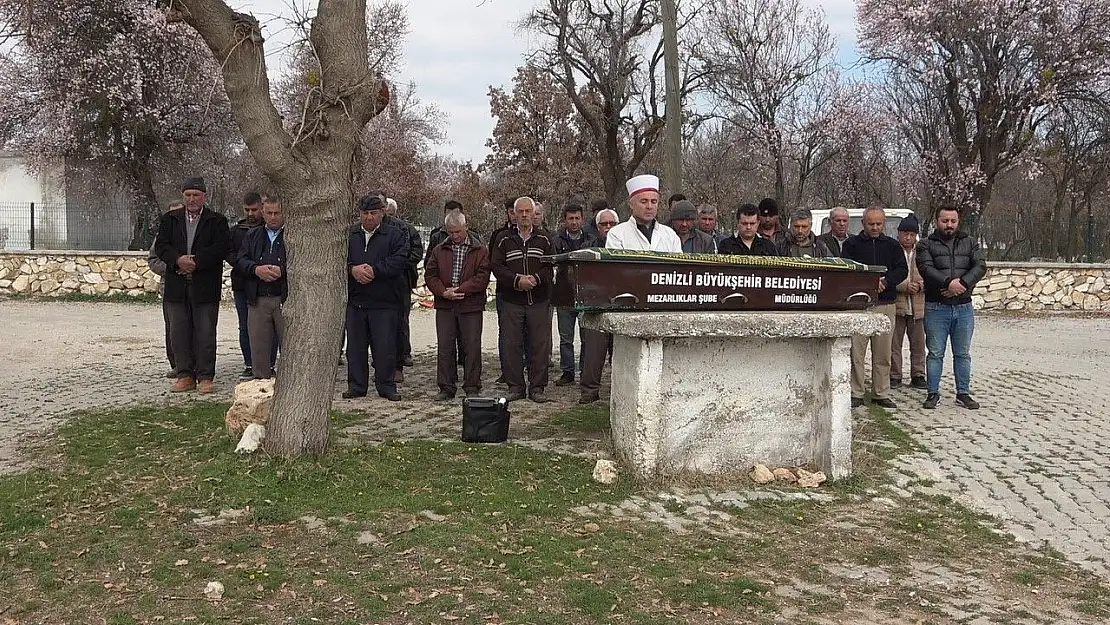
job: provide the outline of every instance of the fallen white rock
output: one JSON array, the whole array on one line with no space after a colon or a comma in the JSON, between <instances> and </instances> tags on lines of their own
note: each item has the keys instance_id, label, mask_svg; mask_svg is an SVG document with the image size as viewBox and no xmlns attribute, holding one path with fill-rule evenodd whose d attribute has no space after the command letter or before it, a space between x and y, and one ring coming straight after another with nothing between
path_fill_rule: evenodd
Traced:
<instances>
[{"instance_id":1,"label":"fallen white rock","mask_svg":"<svg viewBox=\"0 0 1110 625\"><path fill-rule=\"evenodd\" d=\"M773 482L776 478L773 472L764 464L756 464L750 474L751 479L757 483L762 484L767 484Z\"/></svg>"},{"instance_id":2,"label":"fallen white rock","mask_svg":"<svg viewBox=\"0 0 1110 625\"><path fill-rule=\"evenodd\" d=\"M212 581L207 583L203 593L206 598L213 601L222 599L225 589L223 583L216 581Z\"/></svg>"},{"instance_id":3,"label":"fallen white rock","mask_svg":"<svg viewBox=\"0 0 1110 625\"><path fill-rule=\"evenodd\" d=\"M797 482L797 477L789 468L775 468L773 474L777 480L792 483Z\"/></svg>"},{"instance_id":4,"label":"fallen white rock","mask_svg":"<svg viewBox=\"0 0 1110 625\"><path fill-rule=\"evenodd\" d=\"M596 481L603 484L611 484L616 481L618 474L616 464L612 460L602 459L597 460L591 477Z\"/></svg>"},{"instance_id":5,"label":"fallen white rock","mask_svg":"<svg viewBox=\"0 0 1110 625\"><path fill-rule=\"evenodd\" d=\"M235 450L236 453L252 453L257 450L261 443L265 439L266 433L265 426L253 423L251 423L246 428Z\"/></svg>"},{"instance_id":6,"label":"fallen white rock","mask_svg":"<svg viewBox=\"0 0 1110 625\"><path fill-rule=\"evenodd\" d=\"M267 424L270 417L274 394L274 379L263 379L261 380L251 380L237 384L234 391L233 403L226 414L225 421L229 433L235 434L244 430L251 423L263 425Z\"/></svg>"},{"instance_id":7,"label":"fallen white rock","mask_svg":"<svg viewBox=\"0 0 1110 625\"><path fill-rule=\"evenodd\" d=\"M798 480L797 484L801 487L806 488L811 488L816 487L828 479L823 472L810 472L804 469L797 469L798 475Z\"/></svg>"}]
</instances>

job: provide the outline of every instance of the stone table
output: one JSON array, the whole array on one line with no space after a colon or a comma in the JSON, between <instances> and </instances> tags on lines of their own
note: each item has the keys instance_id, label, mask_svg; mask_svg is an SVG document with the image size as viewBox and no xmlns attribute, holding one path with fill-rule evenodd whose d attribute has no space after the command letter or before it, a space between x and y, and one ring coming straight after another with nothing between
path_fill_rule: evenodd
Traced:
<instances>
[{"instance_id":1,"label":"stone table","mask_svg":"<svg viewBox=\"0 0 1110 625\"><path fill-rule=\"evenodd\" d=\"M824 312L605 312L584 314L581 325L614 335L611 410L612 435L616 452L641 477L671 476L684 473L720 474L746 470L758 462L772 467L814 465L835 480L851 475L852 418L850 384L850 352L852 335L873 335L891 331L889 320L883 315L865 311L832 311Z\"/></svg>"}]
</instances>

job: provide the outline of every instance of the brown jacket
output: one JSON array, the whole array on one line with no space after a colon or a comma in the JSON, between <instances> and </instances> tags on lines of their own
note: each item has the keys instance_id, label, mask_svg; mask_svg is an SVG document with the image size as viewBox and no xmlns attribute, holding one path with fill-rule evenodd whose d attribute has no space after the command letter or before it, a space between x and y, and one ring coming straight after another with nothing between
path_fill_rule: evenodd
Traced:
<instances>
[{"instance_id":1,"label":"brown jacket","mask_svg":"<svg viewBox=\"0 0 1110 625\"><path fill-rule=\"evenodd\" d=\"M897 316L907 316L911 314L916 319L923 319L925 304L924 281L916 265L916 249L905 252L909 266L909 276L897 286L896 312ZM908 290L911 282L915 282L922 287L916 294L910 294Z\"/></svg>"},{"instance_id":2,"label":"brown jacket","mask_svg":"<svg viewBox=\"0 0 1110 625\"><path fill-rule=\"evenodd\" d=\"M490 263L489 250L474 233L469 233L469 241L471 246L464 259L458 290L466 295L463 300L448 300L442 296L451 283L454 260L454 246L449 238L432 249L425 267L425 284L434 296L434 308L439 309L448 309L457 308L460 313L482 312L486 305L487 290L490 280Z\"/></svg>"}]
</instances>

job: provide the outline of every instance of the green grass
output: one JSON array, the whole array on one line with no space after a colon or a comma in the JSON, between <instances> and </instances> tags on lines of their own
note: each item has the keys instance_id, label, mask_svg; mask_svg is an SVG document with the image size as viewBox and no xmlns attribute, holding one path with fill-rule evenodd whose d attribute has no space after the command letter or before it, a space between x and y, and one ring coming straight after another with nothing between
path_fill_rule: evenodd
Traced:
<instances>
[{"instance_id":1,"label":"green grass","mask_svg":"<svg viewBox=\"0 0 1110 625\"><path fill-rule=\"evenodd\" d=\"M160 304L161 300L158 293L145 292L134 296L122 293L99 294L68 293L60 295L41 295L13 294L5 297L19 301L39 301L110 303L145 304Z\"/></svg>"},{"instance_id":2,"label":"green grass","mask_svg":"<svg viewBox=\"0 0 1110 625\"><path fill-rule=\"evenodd\" d=\"M180 622L191 616L198 622L267 623L278 613L288 622L641 623L777 623L788 606L837 621L850 620L853 606L890 602L886 615L930 617L929 612L893 589L871 587L827 574L826 562L882 567L896 581L910 577L915 560L990 571L1019 589L1060 577L1063 565L1052 553L1016 556L1011 541L990 531L989 520L940 497L916 497L891 510L844 494L834 504L805 501L751 503L746 509L717 508L732 515L732 535L696 529L679 535L656 522L578 516L572 509L595 503L619 504L634 495L654 496L629 478L607 486L592 481L593 459L560 456L522 446L403 441L370 446L337 446L319 458L292 461L263 455L237 456L222 424L226 405L196 403L188 406L79 415L58 429L55 443L41 451L49 469L0 478L0 571L0 616L19 622L68 622L95 613L105 622ZM603 407L584 406L553 414L550 427L589 433L605 431L608 419ZM1078 610L1101 617L1107 608L1107 590L1068 569L1076 593L1067 599ZM784 600L771 585L799 578L828 589L831 594ZM241 510L233 523L201 527L195 518ZM225 600L206 602L199 592L213 579L225 584ZM669 501L659 508L680 516L689 504ZM357 417L336 413L331 426L343 428ZM1043 597L1066 591L1047 583L1037 586ZM305 516L317 518L323 526L309 530Z\"/></svg>"},{"instance_id":3,"label":"green grass","mask_svg":"<svg viewBox=\"0 0 1110 625\"><path fill-rule=\"evenodd\" d=\"M591 404L575 406L555 414L550 418L550 424L558 428L574 431L590 433L601 433L609 431L610 425L609 404L601 402L595 402Z\"/></svg>"}]
</instances>

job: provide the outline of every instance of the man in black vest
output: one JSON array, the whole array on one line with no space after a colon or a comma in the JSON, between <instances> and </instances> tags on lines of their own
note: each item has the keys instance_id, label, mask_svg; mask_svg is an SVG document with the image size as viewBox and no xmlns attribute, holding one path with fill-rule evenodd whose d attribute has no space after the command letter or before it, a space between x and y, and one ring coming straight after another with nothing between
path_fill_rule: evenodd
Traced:
<instances>
[{"instance_id":1,"label":"man in black vest","mask_svg":"<svg viewBox=\"0 0 1110 625\"><path fill-rule=\"evenodd\" d=\"M377 195L371 194L359 199L360 224L351 230L349 239L347 332L348 390L341 395L346 399L366 396L369 385L369 352L373 352L375 373L374 382L378 395L391 401L400 400L394 379L397 366L398 328L402 306L408 306L407 289L407 274L410 247L407 236L401 229L384 223L386 203Z\"/></svg>"},{"instance_id":2,"label":"man in black vest","mask_svg":"<svg viewBox=\"0 0 1110 625\"><path fill-rule=\"evenodd\" d=\"M170 392L183 392L195 389L204 394L212 393L216 359L216 330L223 282L222 267L230 248L230 235L227 219L206 206L206 186L202 177L186 179L182 191L185 208L170 211L162 216L155 244L155 254L167 264L164 299L169 309L172 347L177 367L177 379Z\"/></svg>"},{"instance_id":3,"label":"man in black vest","mask_svg":"<svg viewBox=\"0 0 1110 625\"><path fill-rule=\"evenodd\" d=\"M283 232L284 218L280 202L275 196L267 196L263 201L262 215L265 226L251 229L242 242L236 266L244 277L244 294L248 307L248 326L253 364L252 374L254 379L266 379L272 377L275 361L273 356L284 335L284 322L282 314L282 306L287 296L286 262L287 258Z\"/></svg>"}]
</instances>

